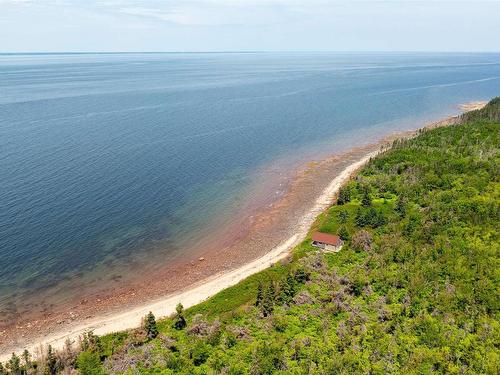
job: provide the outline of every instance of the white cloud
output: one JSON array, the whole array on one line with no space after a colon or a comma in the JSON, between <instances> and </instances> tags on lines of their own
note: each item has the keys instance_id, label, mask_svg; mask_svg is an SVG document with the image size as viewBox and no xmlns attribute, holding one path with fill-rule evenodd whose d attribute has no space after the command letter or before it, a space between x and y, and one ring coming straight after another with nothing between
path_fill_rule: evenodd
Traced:
<instances>
[{"instance_id":1,"label":"white cloud","mask_svg":"<svg viewBox=\"0 0 500 375\"><path fill-rule=\"evenodd\" d=\"M271 22L282 22L304 15L317 15L321 17L326 14L341 13L342 9L360 7L360 3L371 4L371 9L375 9L379 6L394 4L394 9L401 9L401 3L410 3L422 6L453 2L458 3L499 2L500 0L183 0L144 1L130 0L101 0L98 4L111 12L117 12L131 16L146 18L157 21L163 21L183 25L260 25Z\"/></svg>"},{"instance_id":2,"label":"white cloud","mask_svg":"<svg viewBox=\"0 0 500 375\"><path fill-rule=\"evenodd\" d=\"M180 2L167 1L160 3L156 3L146 2L147 6L136 6L129 2L130 6L126 6L124 1L122 7L118 8L118 12L131 16L143 17L159 21L164 21L180 25L189 26L209 26L262 24L269 22L279 22L279 19L283 17L289 9L282 8L281 13L273 11L269 8L279 6L290 0L234 0L230 1L216 0L196 0ZM109 10L116 11L116 8Z\"/></svg>"},{"instance_id":3,"label":"white cloud","mask_svg":"<svg viewBox=\"0 0 500 375\"><path fill-rule=\"evenodd\" d=\"M0 0L1 33L10 38L0 38L0 50L129 50L372 50L489 50L498 49L495 37L500 29L496 17L500 9L500 0L263 0Z\"/></svg>"},{"instance_id":4,"label":"white cloud","mask_svg":"<svg viewBox=\"0 0 500 375\"><path fill-rule=\"evenodd\" d=\"M0 4L10 4L25 3L32 2L35 0L0 0Z\"/></svg>"}]
</instances>

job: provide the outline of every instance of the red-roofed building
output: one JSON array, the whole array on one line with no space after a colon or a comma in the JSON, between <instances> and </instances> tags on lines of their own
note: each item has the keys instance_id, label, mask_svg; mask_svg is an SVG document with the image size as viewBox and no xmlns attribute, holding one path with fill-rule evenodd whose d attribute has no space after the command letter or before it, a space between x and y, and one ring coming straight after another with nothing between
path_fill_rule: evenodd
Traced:
<instances>
[{"instance_id":1,"label":"red-roofed building","mask_svg":"<svg viewBox=\"0 0 500 375\"><path fill-rule=\"evenodd\" d=\"M329 251L338 252L341 248L343 244L342 240L339 236L320 232L314 232L312 236L312 245L319 248Z\"/></svg>"}]
</instances>

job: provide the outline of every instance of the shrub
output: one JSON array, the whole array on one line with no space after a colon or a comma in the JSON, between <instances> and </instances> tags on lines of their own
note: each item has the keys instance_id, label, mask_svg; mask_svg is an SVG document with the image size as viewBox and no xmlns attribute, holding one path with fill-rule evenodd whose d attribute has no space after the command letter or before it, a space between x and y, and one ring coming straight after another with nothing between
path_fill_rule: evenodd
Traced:
<instances>
[{"instance_id":1,"label":"shrub","mask_svg":"<svg viewBox=\"0 0 500 375\"><path fill-rule=\"evenodd\" d=\"M351 243L354 250L359 251L367 251L365 252L371 251L373 239L371 234L365 230L359 230L353 237L352 241Z\"/></svg>"},{"instance_id":2,"label":"shrub","mask_svg":"<svg viewBox=\"0 0 500 375\"><path fill-rule=\"evenodd\" d=\"M199 366L206 362L210 355L210 346L201 341L198 341L194 346L191 351L190 356L194 365Z\"/></svg>"}]
</instances>

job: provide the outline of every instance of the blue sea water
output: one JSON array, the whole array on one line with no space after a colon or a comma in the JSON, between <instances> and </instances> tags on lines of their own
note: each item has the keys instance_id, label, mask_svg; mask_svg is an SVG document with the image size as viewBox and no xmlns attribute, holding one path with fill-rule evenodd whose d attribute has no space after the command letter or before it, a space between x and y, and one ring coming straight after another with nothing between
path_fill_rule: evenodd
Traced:
<instances>
[{"instance_id":1,"label":"blue sea water","mask_svg":"<svg viewBox=\"0 0 500 375\"><path fill-rule=\"evenodd\" d=\"M242 53L218 54L0 54L0 326L18 313L41 305L39 299L65 296L64 281L81 279L97 270L118 276L132 264L144 265L149 257L166 262L181 254L186 244L233 212L248 193L257 170L278 160L303 160L312 155L334 153L369 141L393 131L413 128L425 122L458 112L457 104L490 98L500 94L500 54L450 54Z\"/></svg>"}]
</instances>

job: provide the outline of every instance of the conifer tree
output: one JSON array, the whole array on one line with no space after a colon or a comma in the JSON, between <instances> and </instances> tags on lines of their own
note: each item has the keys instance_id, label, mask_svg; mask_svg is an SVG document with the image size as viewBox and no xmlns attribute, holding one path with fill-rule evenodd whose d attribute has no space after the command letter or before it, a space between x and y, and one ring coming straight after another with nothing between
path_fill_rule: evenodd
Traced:
<instances>
[{"instance_id":1,"label":"conifer tree","mask_svg":"<svg viewBox=\"0 0 500 375\"><path fill-rule=\"evenodd\" d=\"M55 375L57 371L56 365L57 361L53 350L51 345L48 346L48 347L46 359L45 364L45 375Z\"/></svg>"},{"instance_id":2,"label":"conifer tree","mask_svg":"<svg viewBox=\"0 0 500 375\"><path fill-rule=\"evenodd\" d=\"M288 303L292 300L295 294L296 290L295 280L290 271L287 275L286 280L283 284L282 294L283 296L282 298L283 302Z\"/></svg>"},{"instance_id":3,"label":"conifer tree","mask_svg":"<svg viewBox=\"0 0 500 375\"><path fill-rule=\"evenodd\" d=\"M275 290L273 282L271 281L264 295L264 297L262 303L262 312L265 318L270 315L274 309L275 295Z\"/></svg>"},{"instance_id":4,"label":"conifer tree","mask_svg":"<svg viewBox=\"0 0 500 375\"><path fill-rule=\"evenodd\" d=\"M348 241L350 237L349 238L349 233L346 228L347 227L343 226L339 229L338 236L344 241Z\"/></svg>"},{"instance_id":5,"label":"conifer tree","mask_svg":"<svg viewBox=\"0 0 500 375\"><path fill-rule=\"evenodd\" d=\"M360 208L358 208L356 212L355 221L355 222L358 227L362 227L366 226L367 223L366 220L363 210Z\"/></svg>"},{"instance_id":6,"label":"conifer tree","mask_svg":"<svg viewBox=\"0 0 500 375\"><path fill-rule=\"evenodd\" d=\"M403 218L406 216L406 200L400 196L397 201L396 205L395 210L399 215L402 219Z\"/></svg>"},{"instance_id":7,"label":"conifer tree","mask_svg":"<svg viewBox=\"0 0 500 375\"><path fill-rule=\"evenodd\" d=\"M12 353L12 355L10 359L7 364L7 367L12 375L17 375L21 374L20 359L15 353Z\"/></svg>"},{"instance_id":8,"label":"conifer tree","mask_svg":"<svg viewBox=\"0 0 500 375\"><path fill-rule=\"evenodd\" d=\"M153 339L157 337L159 332L158 331L157 325L155 317L151 311L145 316L144 321L144 329L146 332L148 339Z\"/></svg>"},{"instance_id":9,"label":"conifer tree","mask_svg":"<svg viewBox=\"0 0 500 375\"><path fill-rule=\"evenodd\" d=\"M349 214L347 210L341 210L338 215L338 219L339 223L344 224L346 223L349 217Z\"/></svg>"},{"instance_id":10,"label":"conifer tree","mask_svg":"<svg viewBox=\"0 0 500 375\"><path fill-rule=\"evenodd\" d=\"M102 350L102 347L99 336L95 335L92 330L84 333L83 334L80 338L80 347L82 351L90 351L98 353Z\"/></svg>"},{"instance_id":11,"label":"conifer tree","mask_svg":"<svg viewBox=\"0 0 500 375\"><path fill-rule=\"evenodd\" d=\"M351 192L349 186L344 186L340 188L337 200L337 204L339 205L343 205L351 201Z\"/></svg>"},{"instance_id":12,"label":"conifer tree","mask_svg":"<svg viewBox=\"0 0 500 375\"><path fill-rule=\"evenodd\" d=\"M276 295L275 300L276 303L281 304L286 302L286 295L285 291L287 287L286 284L286 280L283 279L283 280L278 281L277 286L277 291Z\"/></svg>"},{"instance_id":13,"label":"conifer tree","mask_svg":"<svg viewBox=\"0 0 500 375\"><path fill-rule=\"evenodd\" d=\"M27 349L25 349L22 355L23 362L24 364L24 368L25 372L28 372L32 367L31 355Z\"/></svg>"},{"instance_id":14,"label":"conifer tree","mask_svg":"<svg viewBox=\"0 0 500 375\"><path fill-rule=\"evenodd\" d=\"M63 367L67 367L69 368L74 366L76 359L76 354L72 347L73 345L73 341L69 338L68 337L65 341L63 349L61 353L61 359L62 365Z\"/></svg>"},{"instance_id":15,"label":"conifer tree","mask_svg":"<svg viewBox=\"0 0 500 375\"><path fill-rule=\"evenodd\" d=\"M101 364L101 359L98 353L88 351L84 351L79 354L76 363L78 370L79 375L104 375L105 373L103 368ZM115 373L114 371L110 373Z\"/></svg>"},{"instance_id":16,"label":"conifer tree","mask_svg":"<svg viewBox=\"0 0 500 375\"><path fill-rule=\"evenodd\" d=\"M367 207L371 206L371 198L369 193L369 189L367 188L365 188L363 194L362 200L361 202L362 206Z\"/></svg>"},{"instance_id":17,"label":"conifer tree","mask_svg":"<svg viewBox=\"0 0 500 375\"><path fill-rule=\"evenodd\" d=\"M269 298L270 298L272 302L274 302L276 297L276 290L275 285L273 281L270 281L269 288L268 287L268 292Z\"/></svg>"},{"instance_id":18,"label":"conifer tree","mask_svg":"<svg viewBox=\"0 0 500 375\"><path fill-rule=\"evenodd\" d=\"M376 216L373 224L372 225L373 228L375 228L386 224L387 223L387 219L384 214L383 211L377 211L376 214Z\"/></svg>"},{"instance_id":19,"label":"conifer tree","mask_svg":"<svg viewBox=\"0 0 500 375\"><path fill-rule=\"evenodd\" d=\"M261 305L262 304L263 296L264 298L263 291L263 287L262 282L259 282L257 289L257 294L255 304L257 307Z\"/></svg>"},{"instance_id":20,"label":"conifer tree","mask_svg":"<svg viewBox=\"0 0 500 375\"><path fill-rule=\"evenodd\" d=\"M309 280L309 274L303 269L305 268L300 268L295 271L294 278L296 282L302 284Z\"/></svg>"},{"instance_id":21,"label":"conifer tree","mask_svg":"<svg viewBox=\"0 0 500 375\"><path fill-rule=\"evenodd\" d=\"M174 328L180 330L181 330L186 327L187 324L185 319L183 315L183 306L180 302L176 307L176 320L174 324Z\"/></svg>"}]
</instances>

